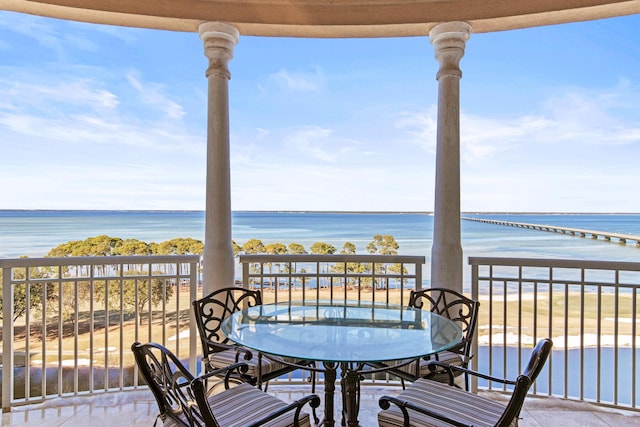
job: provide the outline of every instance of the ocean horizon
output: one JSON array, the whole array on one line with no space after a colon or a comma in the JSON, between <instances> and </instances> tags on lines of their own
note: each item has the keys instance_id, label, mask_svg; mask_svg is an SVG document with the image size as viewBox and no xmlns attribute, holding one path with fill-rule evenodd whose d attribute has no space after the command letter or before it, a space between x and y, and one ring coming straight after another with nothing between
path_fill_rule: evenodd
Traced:
<instances>
[{"instance_id":1,"label":"ocean horizon","mask_svg":"<svg viewBox=\"0 0 640 427\"><path fill-rule=\"evenodd\" d=\"M134 238L150 243L183 237L204 240L205 211L189 210L0 210L0 258L41 257L54 247L72 240L81 240L99 235L106 235L123 239ZM307 249L315 242L324 242L334 245L339 253L346 241L355 244L357 253L366 253L366 247L375 234L389 234L394 236L399 245L399 255L424 255L429 263L432 243L433 225L432 212L380 211L373 212L333 211L288 211L233 211L232 216L232 239L239 245L250 239L259 239L266 243L300 243ZM636 261L640 259L640 249L631 244L627 245L561 234L463 220L461 224L464 261L470 256L487 256L582 259L592 259L616 261ZM538 213L512 212L464 212L461 216L546 225L552 225L640 236L640 213L572 213L560 212Z\"/></svg>"}]
</instances>

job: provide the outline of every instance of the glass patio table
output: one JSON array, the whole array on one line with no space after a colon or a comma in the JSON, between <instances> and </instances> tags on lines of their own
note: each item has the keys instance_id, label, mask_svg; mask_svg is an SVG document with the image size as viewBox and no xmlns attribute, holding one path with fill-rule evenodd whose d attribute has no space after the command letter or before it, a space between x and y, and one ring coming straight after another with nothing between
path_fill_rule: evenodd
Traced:
<instances>
[{"instance_id":1,"label":"glass patio table","mask_svg":"<svg viewBox=\"0 0 640 427\"><path fill-rule=\"evenodd\" d=\"M416 358L449 349L462 340L462 330L455 322L431 312L394 304L334 300L330 301L293 301L255 306L236 312L222 322L222 333L236 343L266 354L289 359L305 359L323 363L325 390L325 416L323 424L328 427L334 427L334 401L335 383L338 366L341 371L341 386L343 402L343 419L348 427L357 427L359 383L364 363ZM307 365L300 369L310 369Z\"/></svg>"}]
</instances>

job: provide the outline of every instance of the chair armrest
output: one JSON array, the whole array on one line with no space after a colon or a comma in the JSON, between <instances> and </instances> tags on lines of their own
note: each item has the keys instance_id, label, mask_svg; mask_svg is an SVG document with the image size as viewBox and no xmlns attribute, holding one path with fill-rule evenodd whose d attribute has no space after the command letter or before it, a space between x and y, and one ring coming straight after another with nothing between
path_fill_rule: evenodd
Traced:
<instances>
[{"instance_id":1,"label":"chair armrest","mask_svg":"<svg viewBox=\"0 0 640 427\"><path fill-rule=\"evenodd\" d=\"M251 360L253 356L253 352L246 348L233 344L226 344L213 341L207 338L203 338L203 340L210 349L209 353L214 352L218 352L228 350L236 350L239 356L241 352L244 354L243 359L246 360ZM235 360L239 360L238 356Z\"/></svg>"},{"instance_id":2,"label":"chair armrest","mask_svg":"<svg viewBox=\"0 0 640 427\"><path fill-rule=\"evenodd\" d=\"M243 362L239 362L222 368L215 369L206 373L201 375L192 381L199 380L204 384L210 377L217 376L221 376L221 374L224 374L224 379L225 389L228 389L230 385L229 381L233 372L237 370L240 378L244 378L244 374L248 371L248 365Z\"/></svg>"},{"instance_id":3,"label":"chair armrest","mask_svg":"<svg viewBox=\"0 0 640 427\"><path fill-rule=\"evenodd\" d=\"M295 425L298 425L299 417L303 407L307 403L309 403L310 407L314 409L320 406L320 398L315 394L310 394L287 405L273 412L259 420L253 422L247 425L247 427L256 427L261 426L286 413L295 410Z\"/></svg>"},{"instance_id":4,"label":"chair armrest","mask_svg":"<svg viewBox=\"0 0 640 427\"><path fill-rule=\"evenodd\" d=\"M452 419L445 415L421 406L416 405L410 402L402 400L396 397L388 396L382 396L379 400L379 405L381 409L385 410L389 409L392 403L398 406L402 413L404 418L403 427L410 427L410 422L408 410L409 409L413 410L439 420L450 424L456 427L473 427L473 424L468 424Z\"/></svg>"},{"instance_id":5,"label":"chair armrest","mask_svg":"<svg viewBox=\"0 0 640 427\"><path fill-rule=\"evenodd\" d=\"M502 384L515 385L516 381L495 377L465 368L455 365L450 365L442 362L436 361L432 361L427 365L431 373L436 373L437 369L440 368L448 373L449 377L449 385L454 385L454 376L453 372L456 371L466 374L471 375L491 381L498 382ZM424 378L428 378L430 374L427 374Z\"/></svg>"},{"instance_id":6,"label":"chair armrest","mask_svg":"<svg viewBox=\"0 0 640 427\"><path fill-rule=\"evenodd\" d=\"M311 372L324 372L324 369L316 368L315 361L311 360L301 359L299 363L288 361L279 356L267 353L263 353L259 352L263 359L267 359L273 362L276 362L285 366L292 368L298 369L307 370Z\"/></svg>"}]
</instances>

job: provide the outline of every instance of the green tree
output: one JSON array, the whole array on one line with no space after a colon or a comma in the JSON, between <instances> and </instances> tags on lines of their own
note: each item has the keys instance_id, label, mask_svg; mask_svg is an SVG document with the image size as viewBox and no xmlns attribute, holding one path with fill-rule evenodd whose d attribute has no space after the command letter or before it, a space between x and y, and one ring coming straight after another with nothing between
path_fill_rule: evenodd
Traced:
<instances>
[{"instance_id":1,"label":"green tree","mask_svg":"<svg viewBox=\"0 0 640 427\"><path fill-rule=\"evenodd\" d=\"M74 241L70 241L59 245L51 249L45 256L48 257L65 257L72 256L73 251L75 247L81 245L83 241L78 240Z\"/></svg>"},{"instance_id":2,"label":"green tree","mask_svg":"<svg viewBox=\"0 0 640 427\"><path fill-rule=\"evenodd\" d=\"M358 262L349 262L347 263L337 263L331 267L331 271L338 273L346 273L350 275L358 273L366 272L366 265ZM341 251L340 254L351 255L356 254L356 246L351 242L345 242ZM358 284L358 279L354 277L348 277L346 285L349 286L354 286Z\"/></svg>"},{"instance_id":3,"label":"green tree","mask_svg":"<svg viewBox=\"0 0 640 427\"><path fill-rule=\"evenodd\" d=\"M265 249L264 245L262 241L258 239L250 239L241 246L241 251L246 254L257 254L264 253ZM256 273L264 274L264 271L259 271L258 269L259 263L250 263L249 267L251 274L258 274ZM259 285L262 286L261 282Z\"/></svg>"},{"instance_id":4,"label":"green tree","mask_svg":"<svg viewBox=\"0 0 640 427\"><path fill-rule=\"evenodd\" d=\"M265 247L262 241L258 239L250 239L241 246L242 251L246 254L259 254L265 252Z\"/></svg>"},{"instance_id":5,"label":"green tree","mask_svg":"<svg viewBox=\"0 0 640 427\"><path fill-rule=\"evenodd\" d=\"M280 243L274 243L264 246L264 252L268 254L281 255L287 253L287 248L284 244ZM281 263L275 263L276 268L279 273L280 271ZM272 263L267 263L269 269L269 273L272 274ZM270 277L270 284L273 284Z\"/></svg>"},{"instance_id":6,"label":"green tree","mask_svg":"<svg viewBox=\"0 0 640 427\"><path fill-rule=\"evenodd\" d=\"M303 245L298 243L293 242L288 245L288 252L291 254L298 255L307 254L307 252ZM292 273L297 273L297 262L287 264L287 272ZM294 285L298 285L299 278L294 276L294 281L295 281Z\"/></svg>"},{"instance_id":7,"label":"green tree","mask_svg":"<svg viewBox=\"0 0 640 427\"><path fill-rule=\"evenodd\" d=\"M367 245L366 249L370 254L391 255L397 255L399 246L395 239L392 235L374 235L372 241Z\"/></svg>"},{"instance_id":8,"label":"green tree","mask_svg":"<svg viewBox=\"0 0 640 427\"><path fill-rule=\"evenodd\" d=\"M22 316L29 310L42 310L43 299L46 299L47 304L57 301L56 286L50 282L45 282L31 283L27 281L13 285L13 322ZM49 268L43 267L31 267L29 270L29 279L43 279L49 277L52 273ZM13 268L14 280L20 280L24 281L27 278L27 268ZM2 269L0 269L0 319L2 319L2 311L3 297L2 290L4 285L3 278ZM27 290L29 296L27 299Z\"/></svg>"},{"instance_id":9,"label":"green tree","mask_svg":"<svg viewBox=\"0 0 640 427\"><path fill-rule=\"evenodd\" d=\"M110 280L108 283L104 281L96 281L94 287L94 296L95 300L104 304L111 309L120 310L121 293L122 295L122 310L135 315L137 325L141 324L141 314L150 303L149 309L158 305L164 300L168 300L173 296L175 289L175 284L167 282L165 287L165 281L159 278L150 280L146 278L139 278L135 279L126 279L121 282L118 280ZM127 276L140 275L144 276L147 272L132 270L128 270L123 273Z\"/></svg>"},{"instance_id":10,"label":"green tree","mask_svg":"<svg viewBox=\"0 0 640 427\"><path fill-rule=\"evenodd\" d=\"M232 239L232 244L234 255L234 257L238 256L239 252L241 251L241 247L233 240Z\"/></svg>"},{"instance_id":11,"label":"green tree","mask_svg":"<svg viewBox=\"0 0 640 427\"><path fill-rule=\"evenodd\" d=\"M343 254L356 254L356 245L350 242L345 242L343 248L340 253Z\"/></svg>"},{"instance_id":12,"label":"green tree","mask_svg":"<svg viewBox=\"0 0 640 427\"><path fill-rule=\"evenodd\" d=\"M322 242L316 242L311 246L310 250L312 254L318 254L322 255L327 254L333 254L336 252L336 248L333 246L329 244Z\"/></svg>"},{"instance_id":13,"label":"green tree","mask_svg":"<svg viewBox=\"0 0 640 427\"><path fill-rule=\"evenodd\" d=\"M149 242L149 248L151 252L151 254L157 254L158 252L159 244L155 242L151 242L150 244Z\"/></svg>"},{"instance_id":14,"label":"green tree","mask_svg":"<svg viewBox=\"0 0 640 427\"><path fill-rule=\"evenodd\" d=\"M90 237L84 240L71 241L60 245L52 249L47 253L46 257L88 256L108 256L115 255L119 247L123 244L123 240L119 238L110 237L106 235L99 235L101 236Z\"/></svg>"},{"instance_id":15,"label":"green tree","mask_svg":"<svg viewBox=\"0 0 640 427\"><path fill-rule=\"evenodd\" d=\"M115 255L149 255L152 253L150 245L148 243L141 241L137 239L124 239L121 245L115 248Z\"/></svg>"},{"instance_id":16,"label":"green tree","mask_svg":"<svg viewBox=\"0 0 640 427\"><path fill-rule=\"evenodd\" d=\"M336 248L329 244L322 242L316 242L311 246L310 250L312 254L326 255L327 254L333 254L336 252ZM319 283L318 286L324 287L324 278L321 278L322 283Z\"/></svg>"},{"instance_id":17,"label":"green tree","mask_svg":"<svg viewBox=\"0 0 640 427\"><path fill-rule=\"evenodd\" d=\"M288 246L288 252L291 254L306 254L307 252L302 244L291 242Z\"/></svg>"},{"instance_id":18,"label":"green tree","mask_svg":"<svg viewBox=\"0 0 640 427\"><path fill-rule=\"evenodd\" d=\"M367 245L367 250L370 254L391 255L397 255L398 253L399 246L393 235L381 235L377 234L373 236L373 240ZM388 270L386 264L378 264L376 266L376 272L386 276ZM389 268L390 271L400 272L401 264L391 264Z\"/></svg>"},{"instance_id":19,"label":"green tree","mask_svg":"<svg viewBox=\"0 0 640 427\"><path fill-rule=\"evenodd\" d=\"M159 244L156 249L156 253L160 255L178 255L193 254L202 255L204 248L203 242L199 240L191 238L177 238L165 241Z\"/></svg>"},{"instance_id":20,"label":"green tree","mask_svg":"<svg viewBox=\"0 0 640 427\"><path fill-rule=\"evenodd\" d=\"M269 244L264 247L264 252L268 254L285 254L288 252L287 248L284 244L280 243L271 243L273 244Z\"/></svg>"},{"instance_id":21,"label":"green tree","mask_svg":"<svg viewBox=\"0 0 640 427\"><path fill-rule=\"evenodd\" d=\"M85 245L88 249L86 255L93 256L108 256L115 255L118 248L122 245L123 239L111 237L106 235L101 235L95 237L89 238L85 240Z\"/></svg>"}]
</instances>

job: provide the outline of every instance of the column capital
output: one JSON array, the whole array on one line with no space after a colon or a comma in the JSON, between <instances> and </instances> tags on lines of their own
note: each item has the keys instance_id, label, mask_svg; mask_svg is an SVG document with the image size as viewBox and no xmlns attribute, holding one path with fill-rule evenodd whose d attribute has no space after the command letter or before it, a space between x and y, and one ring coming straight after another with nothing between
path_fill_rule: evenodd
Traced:
<instances>
[{"instance_id":1,"label":"column capital","mask_svg":"<svg viewBox=\"0 0 640 427\"><path fill-rule=\"evenodd\" d=\"M206 76L215 75L221 76L230 79L230 73L227 65L232 58L235 45L238 43L239 36L239 32L234 26L221 22L206 22L199 25L199 35L204 45L204 54L209 60L209 65L206 71Z\"/></svg>"},{"instance_id":2,"label":"column capital","mask_svg":"<svg viewBox=\"0 0 640 427\"><path fill-rule=\"evenodd\" d=\"M454 76L460 78L462 73L459 67L459 63L464 54L466 42L469 38L472 30L470 25L465 22L447 22L436 25L432 28L429 33L430 40L435 49L435 57L440 63L440 68L436 77L439 80L443 75Z\"/></svg>"}]
</instances>

